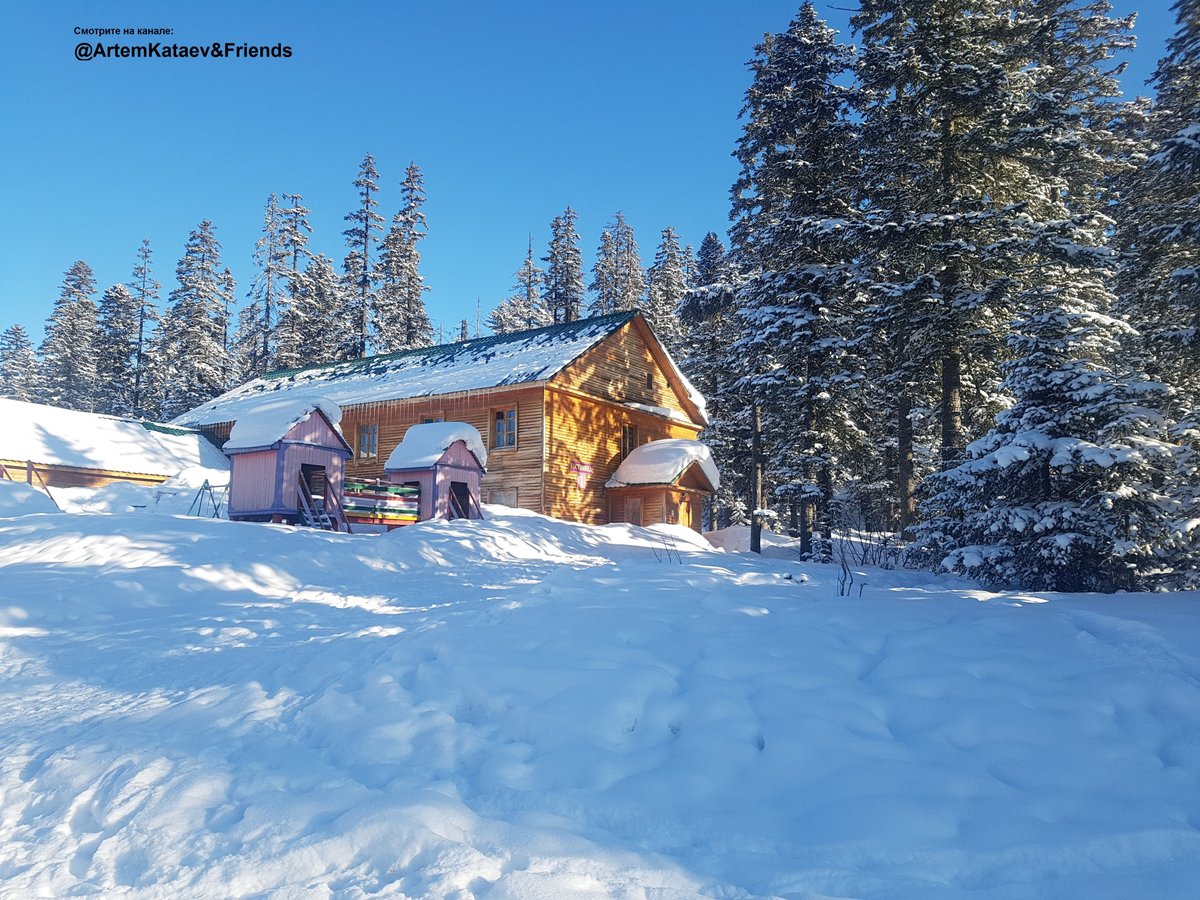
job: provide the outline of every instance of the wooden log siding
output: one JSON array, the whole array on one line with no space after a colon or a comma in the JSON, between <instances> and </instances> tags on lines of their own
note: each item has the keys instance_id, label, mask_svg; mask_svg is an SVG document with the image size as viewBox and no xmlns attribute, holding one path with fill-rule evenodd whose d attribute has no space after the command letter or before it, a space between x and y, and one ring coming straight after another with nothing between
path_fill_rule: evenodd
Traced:
<instances>
[{"instance_id":1,"label":"wooden log siding","mask_svg":"<svg viewBox=\"0 0 1200 900\"><path fill-rule=\"evenodd\" d=\"M607 339L582 354L553 378L549 385L578 391L583 394L620 403L633 402L672 410L683 420L693 420L693 412L685 401L683 386L674 384L664 355L661 360L655 354L639 326L638 319L625 324Z\"/></svg>"},{"instance_id":2,"label":"wooden log siding","mask_svg":"<svg viewBox=\"0 0 1200 900\"><path fill-rule=\"evenodd\" d=\"M546 392L547 448L545 478L545 510L548 515L595 524L603 524L609 521L604 484L613 474L620 462L622 426L637 425L639 443L666 438L695 438L700 429L698 425L680 423L571 390L563 390L550 386ZM576 462L592 467L582 490L572 466ZM657 508L661 517L661 488ZM649 511L644 508L643 515L649 520Z\"/></svg>"},{"instance_id":3,"label":"wooden log siding","mask_svg":"<svg viewBox=\"0 0 1200 900\"><path fill-rule=\"evenodd\" d=\"M382 478L384 463L410 427L428 418L465 422L474 426L484 438L488 453L487 470L481 488L483 502L491 502L494 492L516 488L519 507L543 513L542 469L544 457L544 418L543 385L532 387L502 388L442 395L430 398L412 398L344 406L341 425L343 433L356 455L347 461L346 478ZM517 411L517 444L515 448L492 448L493 415L495 411L516 407ZM358 459L358 427L365 424L378 424L378 456L368 459Z\"/></svg>"},{"instance_id":4,"label":"wooden log siding","mask_svg":"<svg viewBox=\"0 0 1200 900\"><path fill-rule=\"evenodd\" d=\"M168 476L158 474L138 473L92 469L37 462L33 462L33 468L35 472L32 483L37 486L44 483L50 487L76 487L97 488L120 482L128 482L144 485L160 485ZM28 471L28 462L23 460L0 459L0 463L8 472L12 479L23 483L27 481Z\"/></svg>"}]
</instances>

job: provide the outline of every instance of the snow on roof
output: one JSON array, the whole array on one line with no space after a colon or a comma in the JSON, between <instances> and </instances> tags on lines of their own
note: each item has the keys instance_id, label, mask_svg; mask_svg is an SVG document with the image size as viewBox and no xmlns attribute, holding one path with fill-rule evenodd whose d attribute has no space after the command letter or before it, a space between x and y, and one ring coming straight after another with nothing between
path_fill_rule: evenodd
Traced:
<instances>
[{"instance_id":1,"label":"snow on roof","mask_svg":"<svg viewBox=\"0 0 1200 900\"><path fill-rule=\"evenodd\" d=\"M184 428L166 426L113 416L78 411L0 398L0 458L54 465L159 476L170 476L191 465L227 472L229 465L223 454L200 432Z\"/></svg>"},{"instance_id":2,"label":"snow on roof","mask_svg":"<svg viewBox=\"0 0 1200 900\"><path fill-rule=\"evenodd\" d=\"M480 338L438 346L301 369L269 373L220 396L176 418L176 424L201 426L238 420L262 398L318 394L342 405L366 403L536 382L550 378L591 347L632 319L636 312L624 311L604 316L553 325L529 331Z\"/></svg>"},{"instance_id":3,"label":"snow on roof","mask_svg":"<svg viewBox=\"0 0 1200 900\"><path fill-rule=\"evenodd\" d=\"M719 475L709 449L702 442L686 439L665 439L648 442L634 449L619 466L614 474L605 484L609 488L640 485L673 484L692 463L698 464L714 488L719 487Z\"/></svg>"},{"instance_id":4,"label":"snow on roof","mask_svg":"<svg viewBox=\"0 0 1200 900\"><path fill-rule=\"evenodd\" d=\"M295 426L307 421L318 408L336 429L341 417L341 411L337 404L323 397L307 395L297 395L290 392L281 396L259 400L245 409L239 416L231 431L230 436L222 448L225 452L255 448L268 447L283 439Z\"/></svg>"},{"instance_id":5,"label":"snow on roof","mask_svg":"<svg viewBox=\"0 0 1200 900\"><path fill-rule=\"evenodd\" d=\"M479 431L471 424L459 422L436 422L413 425L409 428L401 441L391 453L384 467L385 471L426 468L437 462L448 448L457 441L463 441L482 466L486 466L487 454Z\"/></svg>"},{"instance_id":6,"label":"snow on roof","mask_svg":"<svg viewBox=\"0 0 1200 900\"><path fill-rule=\"evenodd\" d=\"M670 408L645 404L638 402L629 401L623 404L625 407L659 417L664 418L677 423L691 425L693 421L682 413L676 410ZM700 407L702 411L704 407Z\"/></svg>"}]
</instances>

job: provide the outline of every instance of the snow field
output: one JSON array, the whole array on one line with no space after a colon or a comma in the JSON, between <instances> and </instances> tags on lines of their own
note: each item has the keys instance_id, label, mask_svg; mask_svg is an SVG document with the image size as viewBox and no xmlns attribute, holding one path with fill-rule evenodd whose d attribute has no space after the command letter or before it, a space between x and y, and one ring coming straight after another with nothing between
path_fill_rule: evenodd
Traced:
<instances>
[{"instance_id":1,"label":"snow field","mask_svg":"<svg viewBox=\"0 0 1200 900\"><path fill-rule=\"evenodd\" d=\"M990 595L959 579L872 570L862 599L837 598L834 568L718 551L684 528L581 527L491 506L486 522L427 523L373 538L169 516L43 515L0 520L0 881L17 895L540 897L1186 897L1200 878L1200 595Z\"/></svg>"}]
</instances>

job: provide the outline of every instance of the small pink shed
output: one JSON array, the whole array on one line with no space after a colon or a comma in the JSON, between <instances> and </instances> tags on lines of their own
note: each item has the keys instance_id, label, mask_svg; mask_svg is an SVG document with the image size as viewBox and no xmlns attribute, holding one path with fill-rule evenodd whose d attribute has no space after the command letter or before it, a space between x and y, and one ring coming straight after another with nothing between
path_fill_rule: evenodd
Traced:
<instances>
[{"instance_id":1,"label":"small pink shed","mask_svg":"<svg viewBox=\"0 0 1200 900\"><path fill-rule=\"evenodd\" d=\"M321 397L298 398L290 397L265 401L248 410L236 421L222 450L231 461L228 516L232 520L298 523L336 529L345 521L341 506L345 461L353 454L337 427L341 414L337 405Z\"/></svg>"},{"instance_id":2,"label":"small pink shed","mask_svg":"<svg viewBox=\"0 0 1200 900\"><path fill-rule=\"evenodd\" d=\"M487 456L479 431L470 424L458 422L439 422L412 425L386 462L384 469L392 483L420 487L420 520L435 518L458 518L481 519L480 486L485 470Z\"/></svg>"}]
</instances>

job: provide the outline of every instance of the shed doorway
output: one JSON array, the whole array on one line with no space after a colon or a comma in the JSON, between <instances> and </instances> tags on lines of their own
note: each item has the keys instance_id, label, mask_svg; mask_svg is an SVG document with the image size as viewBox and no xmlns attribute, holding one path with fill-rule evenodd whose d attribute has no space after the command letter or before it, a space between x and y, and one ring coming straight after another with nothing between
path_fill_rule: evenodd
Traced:
<instances>
[{"instance_id":1,"label":"shed doorway","mask_svg":"<svg viewBox=\"0 0 1200 900\"><path fill-rule=\"evenodd\" d=\"M467 483L459 481L450 481L450 503L452 518L470 518L470 491Z\"/></svg>"},{"instance_id":2,"label":"shed doorway","mask_svg":"<svg viewBox=\"0 0 1200 900\"><path fill-rule=\"evenodd\" d=\"M326 467L313 464L300 464L302 487L308 497L320 503L324 500L326 493L327 480Z\"/></svg>"}]
</instances>

